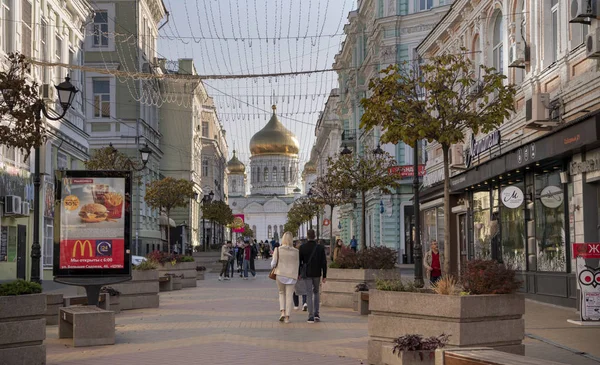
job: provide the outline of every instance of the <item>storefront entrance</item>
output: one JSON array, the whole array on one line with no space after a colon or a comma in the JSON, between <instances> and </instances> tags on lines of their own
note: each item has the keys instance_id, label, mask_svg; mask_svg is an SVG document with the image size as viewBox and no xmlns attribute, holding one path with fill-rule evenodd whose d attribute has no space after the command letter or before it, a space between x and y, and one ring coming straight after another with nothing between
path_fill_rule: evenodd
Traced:
<instances>
[{"instance_id":1,"label":"storefront entrance","mask_svg":"<svg viewBox=\"0 0 600 365\"><path fill-rule=\"evenodd\" d=\"M467 214L459 214L457 217L457 230L459 247L460 251L459 264L459 271L463 266L468 260L468 252L467 229Z\"/></svg>"},{"instance_id":2,"label":"storefront entrance","mask_svg":"<svg viewBox=\"0 0 600 365\"><path fill-rule=\"evenodd\" d=\"M27 227L24 225L18 225L17 228L17 278L25 280L26 278L26 263L27 241Z\"/></svg>"}]
</instances>

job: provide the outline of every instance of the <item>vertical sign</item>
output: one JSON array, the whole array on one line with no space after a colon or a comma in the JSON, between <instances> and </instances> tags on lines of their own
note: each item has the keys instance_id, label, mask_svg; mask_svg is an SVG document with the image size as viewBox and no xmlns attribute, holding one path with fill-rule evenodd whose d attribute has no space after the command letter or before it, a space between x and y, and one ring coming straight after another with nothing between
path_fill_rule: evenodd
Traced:
<instances>
[{"instance_id":1,"label":"vertical sign","mask_svg":"<svg viewBox=\"0 0 600 365\"><path fill-rule=\"evenodd\" d=\"M8 259L8 228L9 227L4 226L0 227L0 262L3 261L7 261Z\"/></svg>"},{"instance_id":2,"label":"vertical sign","mask_svg":"<svg viewBox=\"0 0 600 365\"><path fill-rule=\"evenodd\" d=\"M245 218L243 214L238 214L234 215L234 220L232 224L232 231L236 233L243 233L245 230Z\"/></svg>"},{"instance_id":3,"label":"vertical sign","mask_svg":"<svg viewBox=\"0 0 600 365\"><path fill-rule=\"evenodd\" d=\"M580 307L581 321L600 321L600 266L599 262L600 256L600 243L575 243L573 246L573 254L576 259L577 273L577 281L581 294Z\"/></svg>"}]
</instances>

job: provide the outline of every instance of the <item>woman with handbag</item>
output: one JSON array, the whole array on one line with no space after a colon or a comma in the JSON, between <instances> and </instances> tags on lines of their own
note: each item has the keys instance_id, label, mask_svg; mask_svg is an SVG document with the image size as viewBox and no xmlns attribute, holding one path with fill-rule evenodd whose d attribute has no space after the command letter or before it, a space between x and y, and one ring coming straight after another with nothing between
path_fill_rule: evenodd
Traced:
<instances>
[{"instance_id":1,"label":"woman with handbag","mask_svg":"<svg viewBox=\"0 0 600 365\"><path fill-rule=\"evenodd\" d=\"M293 247L293 235L289 232L285 232L282 237L281 245L274 250L271 264L272 270L269 276L272 279L276 280L279 292L280 314L279 321L289 323L289 318L292 307L293 295L298 276L299 266L299 253L297 249Z\"/></svg>"}]
</instances>

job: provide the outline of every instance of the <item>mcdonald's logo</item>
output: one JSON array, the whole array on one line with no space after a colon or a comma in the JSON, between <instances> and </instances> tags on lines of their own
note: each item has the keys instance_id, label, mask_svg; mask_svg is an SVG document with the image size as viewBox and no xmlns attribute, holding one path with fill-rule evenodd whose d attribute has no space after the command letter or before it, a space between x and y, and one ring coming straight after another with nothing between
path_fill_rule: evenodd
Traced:
<instances>
[{"instance_id":1,"label":"mcdonald's logo","mask_svg":"<svg viewBox=\"0 0 600 365\"><path fill-rule=\"evenodd\" d=\"M90 257L94 257L92 246L91 242L88 240L83 241L79 240L78 239L73 247L72 256L72 257L76 257L77 249L79 246L81 254L81 257L85 257L86 247L88 248L89 256Z\"/></svg>"}]
</instances>

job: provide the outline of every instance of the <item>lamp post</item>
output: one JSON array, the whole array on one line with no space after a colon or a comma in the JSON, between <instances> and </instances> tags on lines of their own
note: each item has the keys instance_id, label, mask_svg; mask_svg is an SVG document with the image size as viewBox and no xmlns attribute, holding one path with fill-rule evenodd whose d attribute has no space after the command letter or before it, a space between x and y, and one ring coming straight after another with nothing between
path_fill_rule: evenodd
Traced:
<instances>
[{"instance_id":1,"label":"lamp post","mask_svg":"<svg viewBox=\"0 0 600 365\"><path fill-rule=\"evenodd\" d=\"M205 226L205 218L203 215L202 222L202 237L204 250L206 253L207 249L207 244ZM210 191L210 193L206 195L203 196L202 200L202 204L204 207L206 203L211 203L212 199L213 199L214 195L213 191Z\"/></svg>"},{"instance_id":2,"label":"lamp post","mask_svg":"<svg viewBox=\"0 0 600 365\"><path fill-rule=\"evenodd\" d=\"M415 264L414 270L415 274L415 286L421 289L424 285L423 274L423 263L422 265L423 255L420 237L420 212L419 189L419 180L418 167L419 163L418 158L419 155L418 150L418 141L415 141L413 149L413 178L414 206L415 228L415 232L413 252L414 256Z\"/></svg>"},{"instance_id":3,"label":"lamp post","mask_svg":"<svg viewBox=\"0 0 600 365\"><path fill-rule=\"evenodd\" d=\"M339 153L342 155L347 155L352 154L352 152L344 143L344 147L343 150Z\"/></svg>"},{"instance_id":4,"label":"lamp post","mask_svg":"<svg viewBox=\"0 0 600 365\"><path fill-rule=\"evenodd\" d=\"M34 209L33 242L31 252L32 263L31 270L31 282L41 283L40 270L41 247L40 242L40 193L41 179L40 174L41 160L40 153L41 149L39 145L35 147L34 174L33 182L34 184ZM44 102L40 99L36 102L35 109L35 114L37 128L36 132L40 134L39 127L41 123L42 113L46 119L56 121L62 119L66 114L79 90L70 83L70 78L67 76L64 81L57 86L55 85L59 99L59 103L63 109L61 114L56 117L51 117L48 113ZM5 93L3 89L3 95L13 94L11 93Z\"/></svg>"},{"instance_id":5,"label":"lamp post","mask_svg":"<svg viewBox=\"0 0 600 365\"><path fill-rule=\"evenodd\" d=\"M385 211L384 205L382 200L380 200L380 241L380 246L383 246L383 215Z\"/></svg>"}]
</instances>

